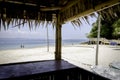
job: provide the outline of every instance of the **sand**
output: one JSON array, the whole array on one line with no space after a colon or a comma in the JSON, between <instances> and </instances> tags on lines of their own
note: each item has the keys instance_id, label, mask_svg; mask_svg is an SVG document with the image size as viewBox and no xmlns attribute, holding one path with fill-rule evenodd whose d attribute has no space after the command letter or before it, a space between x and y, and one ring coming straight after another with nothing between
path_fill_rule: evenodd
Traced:
<instances>
[{"instance_id":1,"label":"sand","mask_svg":"<svg viewBox=\"0 0 120 80\"><path fill-rule=\"evenodd\" d=\"M55 47L51 46L48 53L47 48L48 47L41 47L33 48L25 49L27 48L22 49L6 50L1 50L0 53L0 64L16 63L21 62L32 61L49 60L54 60L54 57ZM63 46L62 49L62 59L63 59L75 65L89 70L91 66L95 65L95 59L96 49L96 45L66 45L68 46ZM110 63L114 61L120 61L120 46L101 45L99 47L99 65L105 66L109 66Z\"/></svg>"}]
</instances>

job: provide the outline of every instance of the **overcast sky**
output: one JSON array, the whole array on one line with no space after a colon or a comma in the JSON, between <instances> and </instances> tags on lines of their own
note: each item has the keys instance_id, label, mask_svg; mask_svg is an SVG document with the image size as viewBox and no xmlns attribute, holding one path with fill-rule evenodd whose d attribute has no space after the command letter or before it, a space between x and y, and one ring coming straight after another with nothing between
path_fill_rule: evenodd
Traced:
<instances>
[{"instance_id":1,"label":"overcast sky","mask_svg":"<svg viewBox=\"0 0 120 80\"><path fill-rule=\"evenodd\" d=\"M12 25L10 25L10 28L6 31L3 30L3 28L0 32L0 38L35 38L42 39L46 39L47 35L47 29L48 28L44 27L41 26L36 28L38 29L34 30L31 30L30 32L29 27L27 23L23 26L21 26L20 30L18 27L12 28ZM86 22L83 21L82 25L79 27L73 27L73 25L69 22L65 24L62 25L62 39L85 39L87 34L90 32L91 28L93 27L90 25L97 20L95 19L97 18L89 18L90 23L91 23L89 26ZM52 25L50 25L48 26L49 32L48 31L49 35L49 39L54 39L55 37L55 29L53 29Z\"/></svg>"}]
</instances>

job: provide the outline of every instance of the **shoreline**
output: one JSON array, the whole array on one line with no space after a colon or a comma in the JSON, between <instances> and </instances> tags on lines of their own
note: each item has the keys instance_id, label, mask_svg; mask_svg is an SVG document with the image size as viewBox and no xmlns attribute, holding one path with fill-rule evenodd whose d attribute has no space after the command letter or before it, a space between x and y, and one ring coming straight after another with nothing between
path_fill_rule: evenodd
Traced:
<instances>
[{"instance_id":1,"label":"shoreline","mask_svg":"<svg viewBox=\"0 0 120 80\"><path fill-rule=\"evenodd\" d=\"M26 49L37 48L48 47L46 45L34 46L32 46L28 47L28 44L26 48L25 44L23 48L21 48L20 44L19 47L14 47L10 48L12 47L8 48L5 48L5 47L1 49L0 47L0 51L7 50L13 50L22 49ZM50 47L53 46L55 45L50 45Z\"/></svg>"},{"instance_id":2,"label":"shoreline","mask_svg":"<svg viewBox=\"0 0 120 80\"><path fill-rule=\"evenodd\" d=\"M27 49L38 48L47 47L47 45L43 45L35 46L30 46L30 48L27 44L27 48L25 44L24 47L25 48L21 48L21 45L20 44L19 47L17 46L18 47L14 47L10 48L12 47L6 48L4 47L2 50L0 47L0 51L8 50L12 50L23 49ZM79 43L74 43L64 44L63 42L62 46L68 46L81 45L85 45L83 43L85 42L81 42ZM51 45L48 46L50 47L55 47L55 44L51 44Z\"/></svg>"},{"instance_id":3,"label":"shoreline","mask_svg":"<svg viewBox=\"0 0 120 80\"><path fill-rule=\"evenodd\" d=\"M0 43L1 47L0 45L0 50L4 50L15 49L19 49L24 47L25 48L29 48L40 47L47 46L48 45L46 39L16 39L12 38L14 39L10 38L6 39L2 38L0 39ZM71 44L69 45L73 44L77 44L88 41L87 39L64 39L66 40L62 40L62 45L68 45ZM50 39L49 41L49 45L51 46L55 46L55 40L54 39Z\"/></svg>"}]
</instances>

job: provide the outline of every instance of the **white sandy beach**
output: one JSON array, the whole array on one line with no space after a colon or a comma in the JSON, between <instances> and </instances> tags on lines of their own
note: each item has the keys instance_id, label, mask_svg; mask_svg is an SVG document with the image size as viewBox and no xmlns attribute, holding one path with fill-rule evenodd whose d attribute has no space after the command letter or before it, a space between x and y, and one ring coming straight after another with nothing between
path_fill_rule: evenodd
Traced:
<instances>
[{"instance_id":1,"label":"white sandy beach","mask_svg":"<svg viewBox=\"0 0 120 80\"><path fill-rule=\"evenodd\" d=\"M55 47L51 46L49 50L49 52L47 52L47 47L30 48L28 49L24 48L24 49L6 50L1 50L0 53L0 64L12 63L21 62L32 61L49 60L54 60L54 55ZM67 46L63 46L62 49L62 59L63 59L71 63L80 67L82 67L86 69L87 69L91 68L89 67L95 65L95 59L96 49L96 45L71 45ZM111 62L116 61L120 61L120 46L101 45L99 47L99 65L108 66Z\"/></svg>"}]
</instances>

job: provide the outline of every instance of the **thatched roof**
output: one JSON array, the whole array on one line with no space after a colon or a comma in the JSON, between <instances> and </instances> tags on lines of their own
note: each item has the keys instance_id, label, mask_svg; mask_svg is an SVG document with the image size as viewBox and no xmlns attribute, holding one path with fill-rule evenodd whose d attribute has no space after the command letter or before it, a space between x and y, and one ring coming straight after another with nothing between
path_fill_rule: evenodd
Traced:
<instances>
[{"instance_id":1,"label":"thatched roof","mask_svg":"<svg viewBox=\"0 0 120 80\"><path fill-rule=\"evenodd\" d=\"M65 21L69 21L70 18L76 18L74 19L76 20L70 20L74 23L80 24L81 22L78 17L81 17L81 15L80 16L76 16L83 13L84 18L87 20L87 17L85 13L84 15L84 12L91 9L94 11L96 10L96 7L104 3L109 2L108 5L108 6L112 4L113 3L109 3L113 1L116 3L120 3L119 2L119 0L87 0L0 0L0 29L3 25L6 30L6 26L9 26L9 24L15 22L17 24L23 24L27 22L28 22L30 27L33 22L33 21L31 20L35 20L34 23L37 25L41 24L39 23L44 23L44 21L46 21L50 23L55 23L56 15L60 14L58 15L62 16L60 18L60 22L61 24L65 22ZM120 8L119 9L120 5L118 4L115 6L117 7L112 7L107 10L104 10L98 11L102 13L103 18L106 18L107 15L107 18L110 14L110 17L115 18L113 17L118 17ZM92 16L95 14L90 14ZM105 7L106 5L102 6ZM77 20L76 17L78 18ZM89 14L89 12L87 13Z\"/></svg>"},{"instance_id":2,"label":"thatched roof","mask_svg":"<svg viewBox=\"0 0 120 80\"><path fill-rule=\"evenodd\" d=\"M116 5L112 6L108 8L106 8L103 10L102 10L99 12L97 13L101 14L103 20L105 20L109 22L113 20L118 20L116 19L120 18L120 3L119 3Z\"/></svg>"},{"instance_id":3,"label":"thatched roof","mask_svg":"<svg viewBox=\"0 0 120 80\"><path fill-rule=\"evenodd\" d=\"M102 20L109 22L108 23L114 20L118 20L120 17L120 3L117 3L117 4L107 7L103 8L99 10L96 10L97 13L101 15ZM83 20L87 22L89 25L90 20L89 22L88 16L95 17L97 18L98 17L94 14L96 13L90 13L90 14L82 16L82 17L76 19L71 21L73 24L74 25L80 26L78 25L82 24L81 20Z\"/></svg>"}]
</instances>

